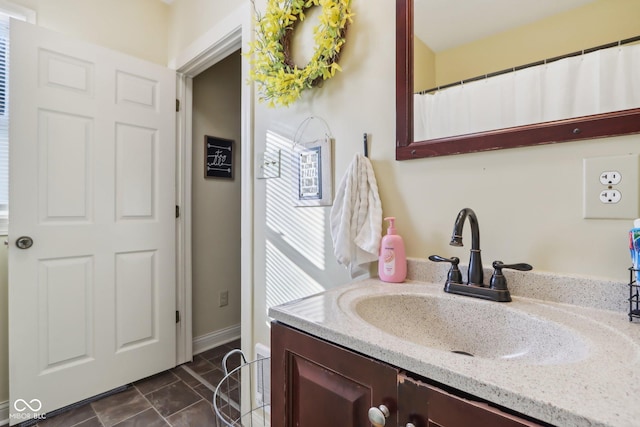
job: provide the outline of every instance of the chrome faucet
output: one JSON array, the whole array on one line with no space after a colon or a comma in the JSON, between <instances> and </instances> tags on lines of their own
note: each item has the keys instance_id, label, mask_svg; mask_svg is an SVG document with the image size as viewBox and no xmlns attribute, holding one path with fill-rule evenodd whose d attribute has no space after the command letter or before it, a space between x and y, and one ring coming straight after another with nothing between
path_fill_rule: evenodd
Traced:
<instances>
[{"instance_id":1,"label":"chrome faucet","mask_svg":"<svg viewBox=\"0 0 640 427\"><path fill-rule=\"evenodd\" d=\"M463 246L462 239L462 234L464 223L468 216L471 228L472 244L468 269L468 285L484 286L483 279L483 269L480 250L480 237L479 226L476 214L471 208L464 208L459 213L455 222L450 245L455 246Z\"/></svg>"},{"instance_id":2,"label":"chrome faucet","mask_svg":"<svg viewBox=\"0 0 640 427\"><path fill-rule=\"evenodd\" d=\"M472 244L468 269L467 284L462 284L462 276L458 268L459 259L457 257L447 258L436 255L429 256L430 261L439 262L449 262L451 265L444 288L445 292L475 297L500 302L507 302L511 301L506 279L502 273L502 269L513 269L523 271L528 271L532 269L531 265L523 263L507 265L498 260L493 263L494 271L489 286L485 285L483 279L483 268L480 251L480 237L478 221L475 212L469 208L464 208L459 213L455 222L450 245L455 246L463 246L462 239L462 233L465 220L469 218L471 229Z\"/></svg>"}]
</instances>

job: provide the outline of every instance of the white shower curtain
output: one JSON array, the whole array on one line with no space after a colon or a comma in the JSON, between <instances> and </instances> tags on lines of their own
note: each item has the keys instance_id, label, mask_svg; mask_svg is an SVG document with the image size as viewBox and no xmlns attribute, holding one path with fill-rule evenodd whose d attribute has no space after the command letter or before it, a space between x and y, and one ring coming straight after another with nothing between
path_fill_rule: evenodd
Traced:
<instances>
[{"instance_id":1,"label":"white shower curtain","mask_svg":"<svg viewBox=\"0 0 640 427\"><path fill-rule=\"evenodd\" d=\"M504 128L640 107L640 43L605 49L489 78L455 86L428 94L414 94L414 137L416 141Z\"/></svg>"}]
</instances>

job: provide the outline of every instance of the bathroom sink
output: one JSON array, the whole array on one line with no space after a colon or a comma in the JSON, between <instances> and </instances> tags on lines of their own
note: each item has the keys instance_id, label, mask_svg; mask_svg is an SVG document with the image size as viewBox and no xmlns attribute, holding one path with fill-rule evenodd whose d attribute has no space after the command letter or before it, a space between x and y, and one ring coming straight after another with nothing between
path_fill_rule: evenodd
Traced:
<instances>
[{"instance_id":1,"label":"bathroom sink","mask_svg":"<svg viewBox=\"0 0 640 427\"><path fill-rule=\"evenodd\" d=\"M587 358L589 346L578 333L563 325L514 307L513 303L498 303L475 300L467 297L451 298L439 295L389 294L365 296L353 301L352 309L355 315L372 326L386 333L414 344L471 357L545 365L573 363Z\"/></svg>"}]
</instances>

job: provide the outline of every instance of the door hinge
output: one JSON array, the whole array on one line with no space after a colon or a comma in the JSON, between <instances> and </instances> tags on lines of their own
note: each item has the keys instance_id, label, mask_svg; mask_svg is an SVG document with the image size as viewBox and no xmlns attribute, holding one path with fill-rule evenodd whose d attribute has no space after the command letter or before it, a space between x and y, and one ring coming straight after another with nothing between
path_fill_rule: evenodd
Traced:
<instances>
[{"instance_id":1,"label":"door hinge","mask_svg":"<svg viewBox=\"0 0 640 427\"><path fill-rule=\"evenodd\" d=\"M180 318L180 313L177 309L176 312L176 323L179 323L181 319Z\"/></svg>"},{"instance_id":2,"label":"door hinge","mask_svg":"<svg viewBox=\"0 0 640 427\"><path fill-rule=\"evenodd\" d=\"M178 99L176 99L176 112L179 112L180 110L180 100Z\"/></svg>"},{"instance_id":3,"label":"door hinge","mask_svg":"<svg viewBox=\"0 0 640 427\"><path fill-rule=\"evenodd\" d=\"M175 207L175 218L179 218L180 216L180 208L177 204Z\"/></svg>"}]
</instances>

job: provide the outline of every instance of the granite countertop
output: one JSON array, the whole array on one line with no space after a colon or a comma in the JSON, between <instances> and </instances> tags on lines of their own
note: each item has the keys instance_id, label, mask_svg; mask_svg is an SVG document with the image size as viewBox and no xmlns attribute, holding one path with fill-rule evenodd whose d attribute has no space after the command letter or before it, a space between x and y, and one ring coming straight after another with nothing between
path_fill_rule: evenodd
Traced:
<instances>
[{"instance_id":1,"label":"granite countertop","mask_svg":"<svg viewBox=\"0 0 640 427\"><path fill-rule=\"evenodd\" d=\"M268 314L275 320L382 361L540 420L559 426L638 426L640 420L640 321L630 322L626 313L629 292L626 284L584 277L535 273L505 272L514 301L508 303L497 303L464 296L445 294L441 288L447 271L438 265L410 259L408 280L401 284L384 283L376 279L361 280L270 309ZM465 322L486 323L486 342L491 343L500 341L492 324L500 324L500 320L522 318L534 326L530 331L521 329L515 335L528 339L533 353L547 349L563 354L558 358L530 358L518 355L512 358L470 357L430 346L430 341L411 330L411 316L397 314L395 319L383 310L374 313L375 321L370 322L363 320L362 301L389 297L399 304L419 298L434 299L449 307L465 306L465 317L456 318L453 324L465 328ZM548 322L556 326L551 333L535 331L536 325ZM503 313L492 319L491 313Z\"/></svg>"}]
</instances>

